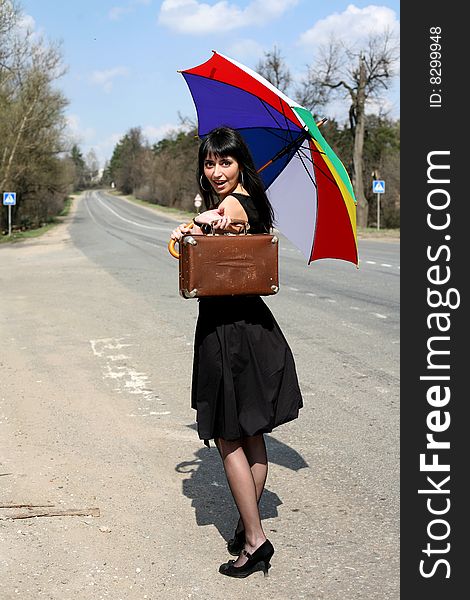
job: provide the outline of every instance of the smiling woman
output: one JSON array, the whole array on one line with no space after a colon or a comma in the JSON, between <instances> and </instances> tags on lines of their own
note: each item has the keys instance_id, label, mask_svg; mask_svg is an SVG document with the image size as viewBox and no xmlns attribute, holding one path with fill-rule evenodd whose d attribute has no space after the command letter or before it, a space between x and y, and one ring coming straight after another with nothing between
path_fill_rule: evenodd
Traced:
<instances>
[{"instance_id":1,"label":"smiling woman","mask_svg":"<svg viewBox=\"0 0 470 600\"><path fill-rule=\"evenodd\" d=\"M224 208L230 202L234 209L237 205L243 212L233 216L233 218L246 218L246 209L237 202L230 201L229 196L233 193L241 194L256 202L256 211L260 215L252 218L264 224L263 232L269 232L274 222L274 213L265 191L264 186L254 164L250 151L240 134L233 129L221 127L215 129L205 137L199 148L198 159L198 179L206 210L220 207Z\"/></svg>"},{"instance_id":2,"label":"smiling woman","mask_svg":"<svg viewBox=\"0 0 470 600\"><path fill-rule=\"evenodd\" d=\"M208 445L210 438L214 440L221 456L227 477L240 517L234 536L227 544L228 551L239 558L220 565L219 572L227 576L241 578L261 569L267 574L274 548L263 531L258 506L266 482L268 463L264 435L283 423L296 419L303 404L292 353L286 339L269 309L258 295L238 296L201 297L195 335L192 386L192 406L195 410L199 437ZM199 148L198 173L200 188L207 210L199 218L217 219L213 229L233 232L232 220L241 218L250 225L250 233L269 233L273 224L273 211L247 146L238 132L228 127L219 127L208 133ZM188 228L183 225L172 232L172 239L179 239ZM192 233L200 233L196 220Z\"/></svg>"},{"instance_id":3,"label":"smiling woman","mask_svg":"<svg viewBox=\"0 0 470 600\"><path fill-rule=\"evenodd\" d=\"M239 177L243 186L243 175L236 160L230 157L224 156L225 157L217 156L211 153L204 159L204 176L207 178L219 197L225 197L224 192L235 189L238 185Z\"/></svg>"}]
</instances>

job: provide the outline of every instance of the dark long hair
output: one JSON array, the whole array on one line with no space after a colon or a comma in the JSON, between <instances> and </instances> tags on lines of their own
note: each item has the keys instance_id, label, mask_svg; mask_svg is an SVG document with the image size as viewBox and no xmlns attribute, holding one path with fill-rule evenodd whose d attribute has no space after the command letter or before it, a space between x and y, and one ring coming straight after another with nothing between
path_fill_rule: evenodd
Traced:
<instances>
[{"instance_id":1,"label":"dark long hair","mask_svg":"<svg viewBox=\"0 0 470 600\"><path fill-rule=\"evenodd\" d=\"M265 191L264 185L257 171L249 149L242 137L237 131L229 127L220 127L210 131L200 144L198 158L198 169L197 176L199 188L207 210L215 207L218 202L218 197L204 174L204 162L208 155L213 155L217 157L234 157L243 173L243 186L253 201L258 211L261 225L269 232L274 223L274 212Z\"/></svg>"}]
</instances>

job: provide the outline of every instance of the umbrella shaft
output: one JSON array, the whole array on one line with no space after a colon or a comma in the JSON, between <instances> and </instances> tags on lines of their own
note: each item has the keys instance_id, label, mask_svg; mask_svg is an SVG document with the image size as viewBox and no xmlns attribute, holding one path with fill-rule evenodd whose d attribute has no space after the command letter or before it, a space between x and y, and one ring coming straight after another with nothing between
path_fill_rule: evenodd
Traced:
<instances>
[{"instance_id":1,"label":"umbrella shaft","mask_svg":"<svg viewBox=\"0 0 470 600\"><path fill-rule=\"evenodd\" d=\"M300 136L270 160L260 167L257 171L259 173L269 166L276 160L284 155L289 152L292 147L297 144L297 143L301 138L302 142L304 139L308 139L308 134L304 131ZM323 118L315 124L320 128L329 120L327 118Z\"/></svg>"},{"instance_id":2,"label":"umbrella shaft","mask_svg":"<svg viewBox=\"0 0 470 600\"><path fill-rule=\"evenodd\" d=\"M272 164L274 159L272 159L270 160L257 170L257 173L259 173L261 172L270 165Z\"/></svg>"}]
</instances>

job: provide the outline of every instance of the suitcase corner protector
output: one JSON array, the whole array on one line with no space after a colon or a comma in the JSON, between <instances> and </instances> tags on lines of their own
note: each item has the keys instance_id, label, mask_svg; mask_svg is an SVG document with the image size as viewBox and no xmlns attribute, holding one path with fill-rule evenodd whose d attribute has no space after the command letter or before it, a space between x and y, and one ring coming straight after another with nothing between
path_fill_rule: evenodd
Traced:
<instances>
[{"instance_id":1,"label":"suitcase corner protector","mask_svg":"<svg viewBox=\"0 0 470 600\"><path fill-rule=\"evenodd\" d=\"M186 289L179 290L184 299L185 297L186 299L195 298L197 295L198 291L196 288L190 291Z\"/></svg>"}]
</instances>

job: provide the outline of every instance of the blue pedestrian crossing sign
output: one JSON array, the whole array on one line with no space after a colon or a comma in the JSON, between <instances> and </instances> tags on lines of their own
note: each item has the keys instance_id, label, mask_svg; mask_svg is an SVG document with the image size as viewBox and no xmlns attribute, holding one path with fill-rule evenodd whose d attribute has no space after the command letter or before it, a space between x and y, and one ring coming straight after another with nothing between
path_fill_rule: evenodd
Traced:
<instances>
[{"instance_id":1,"label":"blue pedestrian crossing sign","mask_svg":"<svg viewBox=\"0 0 470 600\"><path fill-rule=\"evenodd\" d=\"M383 180L373 180L373 193L382 194L380 193L385 193L385 181Z\"/></svg>"},{"instance_id":2,"label":"blue pedestrian crossing sign","mask_svg":"<svg viewBox=\"0 0 470 600\"><path fill-rule=\"evenodd\" d=\"M3 205L16 205L16 192L3 192Z\"/></svg>"}]
</instances>

